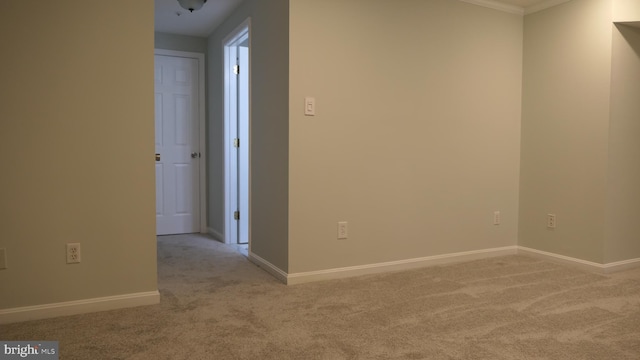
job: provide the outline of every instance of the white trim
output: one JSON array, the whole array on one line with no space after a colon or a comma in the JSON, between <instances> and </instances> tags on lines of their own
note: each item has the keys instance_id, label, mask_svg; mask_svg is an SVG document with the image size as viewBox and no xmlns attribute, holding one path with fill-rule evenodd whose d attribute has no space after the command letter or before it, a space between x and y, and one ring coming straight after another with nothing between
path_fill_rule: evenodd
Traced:
<instances>
[{"instance_id":1,"label":"white trim","mask_svg":"<svg viewBox=\"0 0 640 360\"><path fill-rule=\"evenodd\" d=\"M568 2L572 0L548 0L528 7L524 9L524 14L526 15L541 11L561 4Z\"/></svg>"},{"instance_id":2,"label":"white trim","mask_svg":"<svg viewBox=\"0 0 640 360\"><path fill-rule=\"evenodd\" d=\"M571 1L572 0L548 0L525 8L518 6L504 3L500 1L496 0L458 0L460 1L496 10L514 14L523 16L537 12Z\"/></svg>"},{"instance_id":3,"label":"white trim","mask_svg":"<svg viewBox=\"0 0 640 360\"><path fill-rule=\"evenodd\" d=\"M637 259L632 259L609 263L602 265L603 269L603 272L607 273L611 273L615 272L622 271L638 267L640 267L640 258L635 258Z\"/></svg>"},{"instance_id":4,"label":"white trim","mask_svg":"<svg viewBox=\"0 0 640 360\"><path fill-rule=\"evenodd\" d=\"M246 32L249 39L249 68L251 68L251 17L248 17L226 36L222 39L222 55L223 53L222 70L224 75L223 92L223 108L224 138L223 142L224 146L224 201L224 229L223 242L227 244L232 244L231 233L228 229L236 224L233 215L235 210L231 208L232 201L230 171L233 139L230 133L230 109L227 85L230 81L229 70L231 65L228 60L229 54L229 48L234 41L237 41L240 36ZM251 242L251 221L250 217L251 201L251 126L252 119L251 93L251 73L249 69L249 137L248 141L244 141L248 144L249 168L249 209L247 216L249 216L248 223L248 237L249 245Z\"/></svg>"},{"instance_id":5,"label":"white trim","mask_svg":"<svg viewBox=\"0 0 640 360\"><path fill-rule=\"evenodd\" d=\"M597 263L553 253L543 251L526 247L518 246L518 254L523 254L528 255L546 260L548 260L567 265L577 266L583 269L593 271L602 271L602 264Z\"/></svg>"},{"instance_id":6,"label":"white trim","mask_svg":"<svg viewBox=\"0 0 640 360\"><path fill-rule=\"evenodd\" d=\"M253 253L249 249L249 255L248 257L250 261L267 272L273 276L278 280L288 285L287 278L287 273L280 269L276 266L272 264L268 261Z\"/></svg>"},{"instance_id":7,"label":"white trim","mask_svg":"<svg viewBox=\"0 0 640 360\"><path fill-rule=\"evenodd\" d=\"M387 262L314 271L288 274L266 260L249 251L249 260L269 273L279 280L288 285L292 285L318 281L331 280L357 276L407 270L437 265L441 265L508 255L526 255L567 265L580 267L585 270L603 273L609 273L640 267L640 258L621 261L606 264L602 264L515 245L504 247L469 251Z\"/></svg>"},{"instance_id":8,"label":"white trim","mask_svg":"<svg viewBox=\"0 0 640 360\"><path fill-rule=\"evenodd\" d=\"M492 9L522 16L525 12L524 8L517 6L503 3L503 2L492 0L460 0L460 1Z\"/></svg>"},{"instance_id":9,"label":"white trim","mask_svg":"<svg viewBox=\"0 0 640 360\"><path fill-rule=\"evenodd\" d=\"M425 267L435 265L474 260L499 256L513 255L517 253L517 246L508 246L506 247L496 248L454 253L418 258L387 262L356 266L298 273L288 274L286 283L290 285L316 281L336 279L364 275L381 273L385 272L406 270Z\"/></svg>"},{"instance_id":10,"label":"white trim","mask_svg":"<svg viewBox=\"0 0 640 360\"><path fill-rule=\"evenodd\" d=\"M152 305L160 303L160 295L158 291L152 291L150 292L145 292L81 300L15 308L7 309L0 309L0 324L4 324L64 316L127 308L148 305Z\"/></svg>"},{"instance_id":11,"label":"white trim","mask_svg":"<svg viewBox=\"0 0 640 360\"><path fill-rule=\"evenodd\" d=\"M620 261L606 264L602 264L557 254L520 246L518 246L518 254L524 254L539 258L564 264L576 266L586 270L604 273L611 273L636 267L640 267L640 258Z\"/></svg>"},{"instance_id":12,"label":"white trim","mask_svg":"<svg viewBox=\"0 0 640 360\"><path fill-rule=\"evenodd\" d=\"M224 235L214 229L210 227L207 228L208 231L206 232L216 240L224 243Z\"/></svg>"},{"instance_id":13,"label":"white trim","mask_svg":"<svg viewBox=\"0 0 640 360\"><path fill-rule=\"evenodd\" d=\"M248 179L247 183L248 189L248 207L246 216L247 218L247 231L248 251L251 252L252 236L252 228L251 223L252 217L251 213L252 205L252 150L253 135L252 132L253 110L252 101L253 103L252 84L253 71L251 71L252 67L252 41L253 36L252 31L252 20L250 16L244 21L247 23L248 41L248 109L248 141L246 141L248 154L248 165L247 173Z\"/></svg>"},{"instance_id":14,"label":"white trim","mask_svg":"<svg viewBox=\"0 0 640 360\"><path fill-rule=\"evenodd\" d=\"M206 113L205 74L205 56L203 53L189 52L160 49L154 49L154 55L181 57L196 59L198 62L199 82L198 86L199 98L199 117L198 121L199 131L199 140L198 152L200 153L199 164L200 174L199 174L200 228L200 233L207 234L207 224L206 201L207 197L206 190L206 133L205 129Z\"/></svg>"},{"instance_id":15,"label":"white trim","mask_svg":"<svg viewBox=\"0 0 640 360\"><path fill-rule=\"evenodd\" d=\"M229 51L226 45L226 37L223 41L223 54L222 69L224 80L223 85L223 136L224 158L224 182L223 187L224 201L223 216L224 220L223 225L223 242L226 244L231 244L231 239L230 230L232 218L231 214L233 210L231 208L232 204L230 171L231 164L230 153L230 146L232 140L229 130L230 107L228 103L229 99L227 95L228 89L227 89L230 78L228 70L227 72Z\"/></svg>"}]
</instances>

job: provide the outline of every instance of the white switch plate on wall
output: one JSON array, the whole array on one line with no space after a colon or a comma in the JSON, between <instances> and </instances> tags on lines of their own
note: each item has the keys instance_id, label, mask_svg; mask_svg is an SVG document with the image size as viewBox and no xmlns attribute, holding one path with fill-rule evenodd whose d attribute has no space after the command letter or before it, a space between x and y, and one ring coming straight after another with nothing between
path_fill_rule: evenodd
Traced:
<instances>
[{"instance_id":1,"label":"white switch plate on wall","mask_svg":"<svg viewBox=\"0 0 640 360\"><path fill-rule=\"evenodd\" d=\"M347 239L348 237L348 226L347 222L338 222L338 239Z\"/></svg>"},{"instance_id":2,"label":"white switch plate on wall","mask_svg":"<svg viewBox=\"0 0 640 360\"><path fill-rule=\"evenodd\" d=\"M313 97L305 97L305 107L304 114L307 116L315 116L315 98Z\"/></svg>"}]
</instances>

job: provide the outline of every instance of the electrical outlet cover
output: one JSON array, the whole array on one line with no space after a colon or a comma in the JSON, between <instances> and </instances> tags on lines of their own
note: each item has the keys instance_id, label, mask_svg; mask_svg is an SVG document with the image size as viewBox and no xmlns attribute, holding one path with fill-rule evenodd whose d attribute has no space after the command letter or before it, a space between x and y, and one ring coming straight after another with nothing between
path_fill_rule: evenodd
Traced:
<instances>
[{"instance_id":1,"label":"electrical outlet cover","mask_svg":"<svg viewBox=\"0 0 640 360\"><path fill-rule=\"evenodd\" d=\"M67 264L80 263L81 260L80 243L67 243L66 246L66 252Z\"/></svg>"},{"instance_id":2,"label":"electrical outlet cover","mask_svg":"<svg viewBox=\"0 0 640 360\"><path fill-rule=\"evenodd\" d=\"M501 221L501 216L500 211L494 211L493 224L494 225L500 225Z\"/></svg>"}]
</instances>

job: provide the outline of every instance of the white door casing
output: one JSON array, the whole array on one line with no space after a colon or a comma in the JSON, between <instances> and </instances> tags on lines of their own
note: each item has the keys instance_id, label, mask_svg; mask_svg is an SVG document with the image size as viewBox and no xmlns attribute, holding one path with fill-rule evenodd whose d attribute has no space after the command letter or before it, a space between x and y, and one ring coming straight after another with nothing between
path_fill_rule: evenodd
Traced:
<instances>
[{"instance_id":1,"label":"white door casing","mask_svg":"<svg viewBox=\"0 0 640 360\"><path fill-rule=\"evenodd\" d=\"M251 19L249 18L232 31L223 41L224 60L223 71L225 79L224 93L225 159L225 222L224 241L229 244L242 243L248 243L251 253L250 204L250 156L251 142L250 127L251 120L250 93L250 55ZM234 218L234 211L239 211L239 221ZM239 66L239 75L234 72L234 66ZM239 147L234 146L234 139L239 139Z\"/></svg>"},{"instance_id":2,"label":"white door casing","mask_svg":"<svg viewBox=\"0 0 640 360\"><path fill-rule=\"evenodd\" d=\"M203 112L202 59L202 55L156 50L155 63L155 112L156 190L156 230L158 235L203 232L205 222L203 181L204 171L203 147L204 143L202 125L204 116Z\"/></svg>"}]
</instances>

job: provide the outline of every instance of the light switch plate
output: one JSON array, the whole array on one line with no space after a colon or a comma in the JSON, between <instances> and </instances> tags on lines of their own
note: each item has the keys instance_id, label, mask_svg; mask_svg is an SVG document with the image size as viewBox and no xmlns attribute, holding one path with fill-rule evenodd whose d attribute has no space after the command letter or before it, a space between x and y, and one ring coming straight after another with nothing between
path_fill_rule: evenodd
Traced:
<instances>
[{"instance_id":1,"label":"light switch plate","mask_svg":"<svg viewBox=\"0 0 640 360\"><path fill-rule=\"evenodd\" d=\"M348 237L348 223L346 222L338 222L338 239L347 239Z\"/></svg>"},{"instance_id":2,"label":"light switch plate","mask_svg":"<svg viewBox=\"0 0 640 360\"><path fill-rule=\"evenodd\" d=\"M315 98L311 97L305 97L305 108L304 112L305 116L315 116Z\"/></svg>"}]
</instances>

